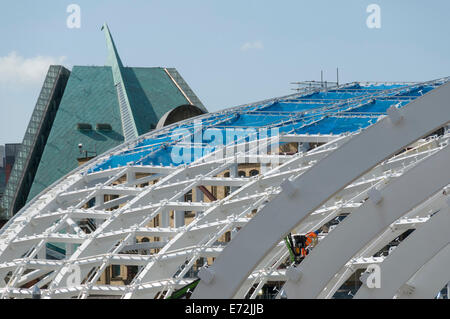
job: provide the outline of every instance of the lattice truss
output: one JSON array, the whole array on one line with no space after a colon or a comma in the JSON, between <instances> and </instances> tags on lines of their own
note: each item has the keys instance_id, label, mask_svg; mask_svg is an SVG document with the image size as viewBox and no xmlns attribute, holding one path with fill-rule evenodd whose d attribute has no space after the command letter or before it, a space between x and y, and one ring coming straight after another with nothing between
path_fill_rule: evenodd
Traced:
<instances>
[{"instance_id":1,"label":"lattice truss","mask_svg":"<svg viewBox=\"0 0 450 319\"><path fill-rule=\"evenodd\" d=\"M382 280L392 279L395 284L383 281L391 296L408 297L416 286L421 296L432 297L450 280L449 225L447 186L450 172L441 165L450 159L448 144L450 135L445 128L450 116L440 109L434 113L430 103L450 102L449 85L439 88L438 102L424 98L416 100L427 104L434 122L418 121L416 134L403 133L409 137L384 151L375 140L365 139L363 143L373 143L373 153L361 154L357 161L369 156L364 164L354 163L360 173L346 182L336 191L317 195L317 204L303 214L295 208L295 198L307 194L296 183L319 171L323 173L311 188L317 190L322 184L326 193L330 179L339 179L341 162L330 163L332 158L361 139L372 127L362 132L336 135L308 135L286 134L277 137L283 143L315 143L317 147L293 153L273 152L267 155L254 155L252 143L244 143L243 152L235 156L218 160L212 153L187 165L177 166L135 165L92 171L92 163L67 176L51 187L10 222L0 235L0 291L3 298L30 298L33 285L40 287L43 298L86 298L96 296L114 296L124 298L167 298L175 290L193 281L196 276L188 276L199 262L217 258L213 265L200 271L201 282L192 297L256 298L259 291L269 282L286 282L284 289L289 297L317 297L330 298L353 273L372 264L382 265ZM290 266L289 253L282 239L289 232L301 234L320 228L319 243L298 267ZM138 266L136 275L124 285L100 284L99 279L110 265ZM408 118L406 105L404 114L394 107L373 126L388 124L397 129ZM186 193L211 186L227 187L229 191L224 199L213 200L198 190L192 200L186 201ZM259 168L260 174L252 177L238 177L238 165L250 162ZM362 232L367 238L355 242L344 242L347 234ZM394 206L385 196L404 196L407 204ZM370 214L370 209L383 204L392 215ZM407 262L423 247L422 238L427 243L425 252L418 262ZM384 255L376 254L384 247L397 239L397 248ZM420 188L413 199L404 194L404 188ZM338 218L345 221L325 231L323 226ZM358 293L362 297L371 297L373 292L363 286ZM309 270L318 282L306 281L307 290L302 288ZM65 248L62 256L49 248L49 244ZM289 214L298 218L288 226L285 216ZM274 142L272 137L259 140L259 145ZM193 212L193 218L187 224L184 212ZM220 240L228 231L231 235L231 242ZM323 269L327 274L321 277L313 269ZM404 275L395 277L399 268L405 267ZM412 230L412 234L400 241L401 235ZM270 164L275 156L280 164ZM427 172L422 175L414 175L417 170ZM158 217L162 225L155 225L154 221ZM383 288L376 291L385 298ZM273 206L286 201L288 206ZM427 116L423 113L410 116ZM150 241L141 242L144 236ZM283 211L274 212L273 207Z\"/></svg>"},{"instance_id":2,"label":"lattice truss","mask_svg":"<svg viewBox=\"0 0 450 319\"><path fill-rule=\"evenodd\" d=\"M202 280L193 293L192 298L226 298L239 297L245 289L249 270L261 269L271 256L281 237L294 228L304 231L316 229L320 224L315 217L332 202L340 208L350 203L355 205L342 223L323 237L321 241L299 265L292 265L285 271L286 279L283 289L288 298L331 298L346 279L358 269L379 268L378 286L366 281L354 294L354 298L434 298L450 280L450 212L449 189L450 173L447 167L450 157L447 136L433 140L439 145L429 156L413 161L401 168L390 167L392 174L387 176L383 167L405 159L421 145L427 145L421 139L435 130L447 126L450 119L450 85L446 84L433 92L411 103L401 110L390 108L387 116L340 146L299 176L281 185L284 190L259 211L227 246L211 267L203 269L199 274ZM352 194L339 204L335 201L353 187L379 175L383 176L382 180ZM409 235L394 248L382 255L376 254L408 229ZM414 142L419 143L409 151L392 157L395 153ZM365 273L362 279L372 277L375 273ZM278 221L269 226L269 222L275 215ZM254 247L249 254L248 247Z\"/></svg>"}]
</instances>

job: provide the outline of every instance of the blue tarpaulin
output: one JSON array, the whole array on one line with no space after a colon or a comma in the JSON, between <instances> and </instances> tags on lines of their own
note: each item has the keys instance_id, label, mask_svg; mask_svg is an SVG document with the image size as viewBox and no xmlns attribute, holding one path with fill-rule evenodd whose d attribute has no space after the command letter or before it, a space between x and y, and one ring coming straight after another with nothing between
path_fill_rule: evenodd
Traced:
<instances>
[{"instance_id":1,"label":"blue tarpaulin","mask_svg":"<svg viewBox=\"0 0 450 319\"><path fill-rule=\"evenodd\" d=\"M276 134L292 133L301 134L333 134L350 133L363 129L376 122L378 116L385 113L388 108L393 105L402 107L414 99L432 90L435 87L422 85L410 86L397 84L388 86L384 84L363 86L357 84L324 92L299 95L263 103L254 104L210 114L200 122L196 121L186 122L168 131L155 136L143 139L133 147L119 154L112 155L106 160L92 169L94 171L129 165L159 165L168 166L173 165L188 164L209 152L217 149L217 145L222 145L237 140L248 140L255 137L259 138ZM238 135L232 140L226 135L230 133Z\"/></svg>"}]
</instances>

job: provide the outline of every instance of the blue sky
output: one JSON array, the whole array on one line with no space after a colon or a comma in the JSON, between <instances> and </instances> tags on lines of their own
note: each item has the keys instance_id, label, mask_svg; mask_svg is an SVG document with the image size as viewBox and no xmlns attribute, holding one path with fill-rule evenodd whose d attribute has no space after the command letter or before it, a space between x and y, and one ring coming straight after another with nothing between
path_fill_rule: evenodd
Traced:
<instances>
[{"instance_id":1,"label":"blue sky","mask_svg":"<svg viewBox=\"0 0 450 319\"><path fill-rule=\"evenodd\" d=\"M107 0L18 0L0 4L0 143L21 142L49 63L60 63L69 67L76 65L105 65L106 49L103 33L99 30L103 22L108 23L124 64L130 66L175 66L210 111L292 93L290 82L302 80L319 80L323 68L326 80L335 80L335 67L340 67L341 82L356 81L415 81L428 80L450 75L450 18L450 0L425 0L317 0L313 1L291 0L270 1L256 0L137 0L131 1ZM67 6L74 3L81 7L81 29L70 29L66 27ZM369 29L366 24L368 4L379 4L381 11L381 29Z\"/></svg>"}]
</instances>

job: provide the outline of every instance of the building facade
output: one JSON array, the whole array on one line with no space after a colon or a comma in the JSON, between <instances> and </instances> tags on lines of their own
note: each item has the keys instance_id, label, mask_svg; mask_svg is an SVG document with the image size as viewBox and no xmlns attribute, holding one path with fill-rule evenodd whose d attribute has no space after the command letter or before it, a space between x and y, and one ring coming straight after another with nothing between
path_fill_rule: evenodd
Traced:
<instances>
[{"instance_id":1,"label":"building facade","mask_svg":"<svg viewBox=\"0 0 450 319\"><path fill-rule=\"evenodd\" d=\"M182 118L205 113L206 109L175 68L158 67L124 67L107 25L104 25L108 56L106 66L74 66L71 71L61 66L50 66L35 108L25 134L22 145L18 153L18 160L14 167L8 162L5 168L6 176L11 178L6 187L0 206L3 210L0 219L8 220L39 193L78 166L80 162L84 162L124 142L128 142L143 134L155 129L160 119L173 110L186 108L194 111L182 113Z\"/></svg>"}]
</instances>

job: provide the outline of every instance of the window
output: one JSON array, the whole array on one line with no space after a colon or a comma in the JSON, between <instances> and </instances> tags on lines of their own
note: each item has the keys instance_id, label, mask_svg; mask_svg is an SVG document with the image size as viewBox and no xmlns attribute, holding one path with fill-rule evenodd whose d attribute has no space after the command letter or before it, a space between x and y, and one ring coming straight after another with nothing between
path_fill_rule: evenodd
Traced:
<instances>
[{"instance_id":1,"label":"window","mask_svg":"<svg viewBox=\"0 0 450 319\"><path fill-rule=\"evenodd\" d=\"M259 175L259 171L257 170L251 170L250 172L250 176L255 176Z\"/></svg>"},{"instance_id":2,"label":"window","mask_svg":"<svg viewBox=\"0 0 450 319\"><path fill-rule=\"evenodd\" d=\"M112 131L112 126L110 124L106 123L97 123L96 125L96 129L99 131Z\"/></svg>"},{"instance_id":3,"label":"window","mask_svg":"<svg viewBox=\"0 0 450 319\"><path fill-rule=\"evenodd\" d=\"M230 186L224 186L224 194L226 198L231 192L231 190ZM230 177L230 173L228 172L227 171L224 175L224 177Z\"/></svg>"},{"instance_id":4,"label":"window","mask_svg":"<svg viewBox=\"0 0 450 319\"><path fill-rule=\"evenodd\" d=\"M192 190L191 190L185 194L184 197L184 201L187 202L192 202Z\"/></svg>"},{"instance_id":5,"label":"window","mask_svg":"<svg viewBox=\"0 0 450 319\"><path fill-rule=\"evenodd\" d=\"M86 207L87 208L91 208L91 207L95 206L95 198L96 197L92 198L87 202Z\"/></svg>"},{"instance_id":6,"label":"window","mask_svg":"<svg viewBox=\"0 0 450 319\"><path fill-rule=\"evenodd\" d=\"M231 192L231 190L230 186L224 186L224 193L225 197L229 196Z\"/></svg>"},{"instance_id":7,"label":"window","mask_svg":"<svg viewBox=\"0 0 450 319\"><path fill-rule=\"evenodd\" d=\"M92 129L92 125L87 123L78 123L77 125L77 129L83 131L93 130Z\"/></svg>"},{"instance_id":8,"label":"window","mask_svg":"<svg viewBox=\"0 0 450 319\"><path fill-rule=\"evenodd\" d=\"M112 278L115 278L120 277L121 273L121 269L120 265L114 265L110 266L112 267Z\"/></svg>"},{"instance_id":9,"label":"window","mask_svg":"<svg viewBox=\"0 0 450 319\"><path fill-rule=\"evenodd\" d=\"M138 266L127 266L127 284L129 284L134 278L137 274L139 269L138 270Z\"/></svg>"}]
</instances>

